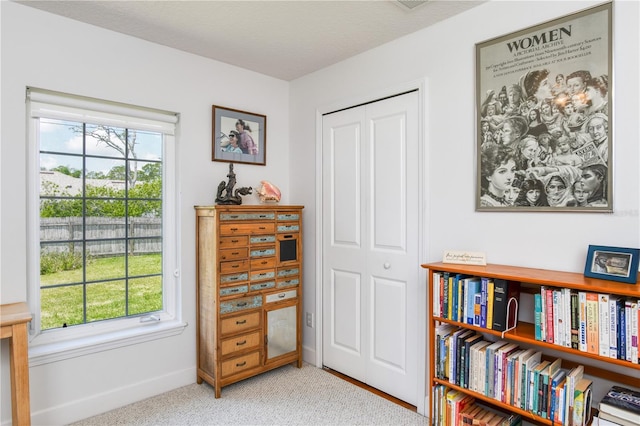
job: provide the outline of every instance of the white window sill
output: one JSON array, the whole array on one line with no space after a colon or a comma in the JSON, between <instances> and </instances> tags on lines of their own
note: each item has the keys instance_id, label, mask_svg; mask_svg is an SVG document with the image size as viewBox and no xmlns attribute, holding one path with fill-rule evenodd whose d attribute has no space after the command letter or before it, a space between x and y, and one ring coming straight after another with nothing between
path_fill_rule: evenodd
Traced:
<instances>
[{"instance_id":1,"label":"white window sill","mask_svg":"<svg viewBox=\"0 0 640 426\"><path fill-rule=\"evenodd\" d=\"M127 346L181 334L188 325L180 320L162 321L152 324L147 324L132 328L62 341L30 345L29 350L29 363L30 367L46 364Z\"/></svg>"}]
</instances>

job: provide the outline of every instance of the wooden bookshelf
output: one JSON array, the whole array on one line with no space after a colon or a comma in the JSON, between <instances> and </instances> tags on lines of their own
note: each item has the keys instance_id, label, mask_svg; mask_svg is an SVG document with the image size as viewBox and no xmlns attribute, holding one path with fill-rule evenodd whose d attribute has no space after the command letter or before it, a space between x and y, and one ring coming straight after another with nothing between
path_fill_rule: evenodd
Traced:
<instances>
[{"instance_id":1,"label":"wooden bookshelf","mask_svg":"<svg viewBox=\"0 0 640 426\"><path fill-rule=\"evenodd\" d=\"M436 327L441 324L448 324L482 333L486 340L496 341L500 339L516 343L523 343L523 348L530 347L538 348L543 354L543 358L551 359L546 353L553 351L569 354L584 361L579 363L562 359L562 369L568 370L580 364L584 366L584 375L602 378L630 387L639 387L640 365L626 360L610 358L535 339L535 325L529 322L518 321L515 328L502 332L434 315L434 306L431 301L428 305L429 360L430 359L428 384L431 394L430 419L434 416L433 397L433 387L439 384L472 396L479 402L488 404L502 411L519 414L524 420L540 425L553 425L552 421L520 408L506 404L492 397L473 391L437 377L436 366ZM488 265L484 266L449 264L439 262L421 265L428 270L429 297L434 297L434 272L456 274L482 278L502 279L521 283L521 293L535 294L543 286L558 288L566 288L596 293L618 295L640 300L640 283L628 284L585 277L584 274L549 270L502 265ZM611 364L629 369L629 374L615 373L593 365L593 361Z\"/></svg>"}]
</instances>

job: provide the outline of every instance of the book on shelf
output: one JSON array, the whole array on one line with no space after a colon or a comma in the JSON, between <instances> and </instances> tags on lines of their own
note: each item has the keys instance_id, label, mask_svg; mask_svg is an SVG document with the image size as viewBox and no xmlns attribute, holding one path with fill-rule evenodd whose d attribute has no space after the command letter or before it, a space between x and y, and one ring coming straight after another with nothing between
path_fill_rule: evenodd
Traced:
<instances>
[{"instance_id":1,"label":"book on shelf","mask_svg":"<svg viewBox=\"0 0 640 426\"><path fill-rule=\"evenodd\" d=\"M469 386L470 359L470 351L472 346L477 343L483 340L483 335L478 333L470 336L464 342L464 346L461 352L461 370L459 376L459 384L461 387L468 388Z\"/></svg>"},{"instance_id":2,"label":"book on shelf","mask_svg":"<svg viewBox=\"0 0 640 426\"><path fill-rule=\"evenodd\" d=\"M579 343L580 339L579 332L580 319L579 312L579 296L577 290L570 290L570 311L571 331L570 346L572 349L579 350Z\"/></svg>"},{"instance_id":3,"label":"book on shelf","mask_svg":"<svg viewBox=\"0 0 640 426\"><path fill-rule=\"evenodd\" d=\"M449 302L451 294L450 287L450 272L443 272L443 292L442 296L443 300L442 317L447 319L451 319L450 312L450 304Z\"/></svg>"},{"instance_id":4,"label":"book on shelf","mask_svg":"<svg viewBox=\"0 0 640 426\"><path fill-rule=\"evenodd\" d=\"M515 343L509 343L499 348L495 355L494 360L495 364L494 369L494 391L493 398L504 403L504 386L505 382L504 377L506 374L506 359L510 354L519 349L518 345Z\"/></svg>"},{"instance_id":5,"label":"book on shelf","mask_svg":"<svg viewBox=\"0 0 640 426\"><path fill-rule=\"evenodd\" d=\"M495 364L494 362L495 354L499 348L507 344L507 342L505 341L500 340L495 342L488 346L486 350L485 367L486 374L485 376L486 380L484 386L484 395L489 397L493 397L494 393L494 384Z\"/></svg>"},{"instance_id":6,"label":"book on shelf","mask_svg":"<svg viewBox=\"0 0 640 426\"><path fill-rule=\"evenodd\" d=\"M583 377L576 383L574 391L573 423L573 426L584 426L588 425L590 421L591 405L592 381Z\"/></svg>"},{"instance_id":7,"label":"book on shelf","mask_svg":"<svg viewBox=\"0 0 640 426\"><path fill-rule=\"evenodd\" d=\"M485 277L481 277L481 298L480 327L487 328L487 297L488 287L487 289L489 279Z\"/></svg>"},{"instance_id":8,"label":"book on shelf","mask_svg":"<svg viewBox=\"0 0 640 426\"><path fill-rule=\"evenodd\" d=\"M630 359L629 359L632 363L637 364L639 360L639 338L640 338L639 334L640 330L639 317L640 315L638 309L639 304L638 300L630 299L630 305L631 319L630 324L631 344L630 348L631 350Z\"/></svg>"},{"instance_id":9,"label":"book on shelf","mask_svg":"<svg viewBox=\"0 0 640 426\"><path fill-rule=\"evenodd\" d=\"M520 291L520 282L501 279L494 279L493 315L492 330L505 331L516 326L518 313L518 306Z\"/></svg>"},{"instance_id":10,"label":"book on shelf","mask_svg":"<svg viewBox=\"0 0 640 426\"><path fill-rule=\"evenodd\" d=\"M560 369L555 372L551 378L551 383L549 391L549 395L548 418L553 421L557 423L557 417L556 413L559 409L559 388L563 386L565 381L567 371Z\"/></svg>"},{"instance_id":11,"label":"book on shelf","mask_svg":"<svg viewBox=\"0 0 640 426\"><path fill-rule=\"evenodd\" d=\"M626 305L626 301L622 300L619 310L618 314L618 321L620 325L619 333L620 333L617 341L618 353L618 359L626 360L627 336L627 324Z\"/></svg>"},{"instance_id":12,"label":"book on shelf","mask_svg":"<svg viewBox=\"0 0 640 426\"><path fill-rule=\"evenodd\" d=\"M465 289L465 304L464 322L468 324L475 325L479 325L479 305L478 308L478 320L476 323L476 311L475 307L476 301L476 294L480 298L480 287L481 283L480 278L474 277L470 277L464 279Z\"/></svg>"},{"instance_id":13,"label":"book on shelf","mask_svg":"<svg viewBox=\"0 0 640 426\"><path fill-rule=\"evenodd\" d=\"M587 292L586 297L586 306L587 346L587 353L599 354L599 318L598 311L599 307L598 294L593 292Z\"/></svg>"},{"instance_id":14,"label":"book on shelf","mask_svg":"<svg viewBox=\"0 0 640 426\"><path fill-rule=\"evenodd\" d=\"M545 342L554 343L555 335L554 337L555 329L554 331L553 308L553 289L544 287L540 288L543 295L544 312Z\"/></svg>"},{"instance_id":15,"label":"book on shelf","mask_svg":"<svg viewBox=\"0 0 640 426\"><path fill-rule=\"evenodd\" d=\"M564 343L564 347L571 347L571 334L572 330L571 325L571 290L568 288L562 288L563 312L563 321Z\"/></svg>"},{"instance_id":16,"label":"book on shelf","mask_svg":"<svg viewBox=\"0 0 640 426\"><path fill-rule=\"evenodd\" d=\"M535 340L539 341L543 341L542 328L542 297L540 293L536 293L534 296L534 322Z\"/></svg>"},{"instance_id":17,"label":"book on shelf","mask_svg":"<svg viewBox=\"0 0 640 426\"><path fill-rule=\"evenodd\" d=\"M549 366L550 361L544 360L537 365L533 368L530 374L529 387L530 396L529 399L529 410L539 416L539 408L538 410L539 403L541 384L540 377L543 370Z\"/></svg>"},{"instance_id":18,"label":"book on shelf","mask_svg":"<svg viewBox=\"0 0 640 426\"><path fill-rule=\"evenodd\" d=\"M640 391L635 390L616 385L609 390L599 403L599 407L600 413L607 413L624 419L630 421L635 422L636 425L640 424Z\"/></svg>"},{"instance_id":19,"label":"book on shelf","mask_svg":"<svg viewBox=\"0 0 640 426\"><path fill-rule=\"evenodd\" d=\"M580 365L570 370L570 371L567 375L566 380L566 384L564 389L565 393L564 402L565 408L563 414L563 419L561 419L562 424L566 424L570 422L571 419L573 419L573 413L574 397L575 387L578 381L583 378L584 372L584 366Z\"/></svg>"},{"instance_id":20,"label":"book on shelf","mask_svg":"<svg viewBox=\"0 0 640 426\"><path fill-rule=\"evenodd\" d=\"M610 320L609 327L609 357L614 359L618 358L618 349L620 329L619 316L620 307L624 300L619 295L609 295L609 316Z\"/></svg>"},{"instance_id":21,"label":"book on shelf","mask_svg":"<svg viewBox=\"0 0 640 426\"><path fill-rule=\"evenodd\" d=\"M610 349L610 317L609 294L598 294L598 298L599 306L598 304L599 324L599 355L605 357L609 357Z\"/></svg>"},{"instance_id":22,"label":"book on shelf","mask_svg":"<svg viewBox=\"0 0 640 426\"><path fill-rule=\"evenodd\" d=\"M433 315L437 317L441 317L441 301L442 303L441 295L440 282L443 275L439 272L433 272L432 275L433 288L432 289L433 294L432 295L432 303L433 301L432 307Z\"/></svg>"},{"instance_id":23,"label":"book on shelf","mask_svg":"<svg viewBox=\"0 0 640 426\"><path fill-rule=\"evenodd\" d=\"M578 291L579 307L579 351L583 352L587 352L587 340L586 309L586 291Z\"/></svg>"},{"instance_id":24,"label":"book on shelf","mask_svg":"<svg viewBox=\"0 0 640 426\"><path fill-rule=\"evenodd\" d=\"M561 293L560 289L555 289L551 291L552 295L552 315L554 335L554 339L552 343L563 346L564 344L563 339L564 335L561 329L563 319L562 316L562 306Z\"/></svg>"},{"instance_id":25,"label":"book on shelf","mask_svg":"<svg viewBox=\"0 0 640 426\"><path fill-rule=\"evenodd\" d=\"M534 348L529 348L521 357L519 382L519 392L516 398L516 406L526 410L527 405L526 404L528 392L528 378L530 370L541 361L542 352L538 351Z\"/></svg>"},{"instance_id":26,"label":"book on shelf","mask_svg":"<svg viewBox=\"0 0 640 426\"><path fill-rule=\"evenodd\" d=\"M543 370L542 375L542 380L543 380L541 400L539 407L541 417L546 418L550 418L551 393L550 390L553 385L552 380L556 373L560 370L562 359L558 358L550 363L549 367Z\"/></svg>"},{"instance_id":27,"label":"book on shelf","mask_svg":"<svg viewBox=\"0 0 640 426\"><path fill-rule=\"evenodd\" d=\"M493 323L493 316L494 294L494 288L495 284L493 279L489 278L487 285L487 310L486 329L492 329Z\"/></svg>"},{"instance_id":28,"label":"book on shelf","mask_svg":"<svg viewBox=\"0 0 640 426\"><path fill-rule=\"evenodd\" d=\"M492 343L491 341L481 340L476 343L471 347L470 352L469 383L468 389L476 392L483 393L484 391L484 373L485 361L484 363L486 347Z\"/></svg>"}]
</instances>

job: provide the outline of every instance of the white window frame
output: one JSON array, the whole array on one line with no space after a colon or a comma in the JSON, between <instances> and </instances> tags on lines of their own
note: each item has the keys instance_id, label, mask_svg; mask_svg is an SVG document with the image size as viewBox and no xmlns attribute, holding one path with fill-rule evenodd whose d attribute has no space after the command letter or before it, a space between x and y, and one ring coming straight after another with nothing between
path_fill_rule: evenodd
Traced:
<instances>
[{"instance_id":1,"label":"white window frame","mask_svg":"<svg viewBox=\"0 0 640 426\"><path fill-rule=\"evenodd\" d=\"M186 326L182 319L181 305L180 254L179 222L180 216L178 189L177 155L176 142L178 130L178 114L34 88L27 88L28 156L28 210L27 228L28 250L28 301L33 317L30 326L29 360L31 366L39 365L179 334ZM119 318L57 329L41 330L40 309L40 230L39 118L49 118L115 126L133 129L160 132L164 134L163 179L163 310L146 316Z\"/></svg>"}]
</instances>

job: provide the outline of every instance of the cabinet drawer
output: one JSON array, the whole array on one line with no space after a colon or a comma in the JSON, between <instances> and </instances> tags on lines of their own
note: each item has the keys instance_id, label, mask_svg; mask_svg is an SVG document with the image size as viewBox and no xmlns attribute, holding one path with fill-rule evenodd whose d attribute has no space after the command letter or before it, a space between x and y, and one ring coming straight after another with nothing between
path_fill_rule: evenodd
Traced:
<instances>
[{"instance_id":1,"label":"cabinet drawer","mask_svg":"<svg viewBox=\"0 0 640 426\"><path fill-rule=\"evenodd\" d=\"M249 297L246 297L224 301L220 301L220 313L223 314L235 312L244 310L257 308L262 305L262 298L259 296L253 296Z\"/></svg>"},{"instance_id":2,"label":"cabinet drawer","mask_svg":"<svg viewBox=\"0 0 640 426\"><path fill-rule=\"evenodd\" d=\"M291 213L279 212L277 215L277 220L280 221L298 221L300 217L299 213Z\"/></svg>"},{"instance_id":3,"label":"cabinet drawer","mask_svg":"<svg viewBox=\"0 0 640 426\"><path fill-rule=\"evenodd\" d=\"M248 247L237 247L239 248L221 249L219 252L219 260L223 261L230 260L242 259L247 258L248 252Z\"/></svg>"},{"instance_id":4,"label":"cabinet drawer","mask_svg":"<svg viewBox=\"0 0 640 426\"><path fill-rule=\"evenodd\" d=\"M253 245L264 244L273 243L277 240L276 239L275 235L254 235L256 236L251 236L249 239L251 244Z\"/></svg>"},{"instance_id":5,"label":"cabinet drawer","mask_svg":"<svg viewBox=\"0 0 640 426\"><path fill-rule=\"evenodd\" d=\"M238 273L243 272L248 272L249 268L248 267L249 263L248 260L237 260L239 261L220 262L220 274Z\"/></svg>"},{"instance_id":6,"label":"cabinet drawer","mask_svg":"<svg viewBox=\"0 0 640 426\"><path fill-rule=\"evenodd\" d=\"M280 233L293 232L297 232L301 229L298 223L291 223L289 224L278 224L277 228L277 232Z\"/></svg>"},{"instance_id":7,"label":"cabinet drawer","mask_svg":"<svg viewBox=\"0 0 640 426\"><path fill-rule=\"evenodd\" d=\"M279 280L278 279L276 287L279 288L294 287L299 285L299 281L300 281L298 277L293 277L295 278L291 278Z\"/></svg>"},{"instance_id":8,"label":"cabinet drawer","mask_svg":"<svg viewBox=\"0 0 640 426\"><path fill-rule=\"evenodd\" d=\"M252 292L253 291L259 291L271 288L275 288L276 284L275 281L264 281L266 282L262 282L255 284L251 284L250 288Z\"/></svg>"},{"instance_id":9,"label":"cabinet drawer","mask_svg":"<svg viewBox=\"0 0 640 426\"><path fill-rule=\"evenodd\" d=\"M248 243L248 237L239 235L238 236L226 237L220 237L219 242L219 248L222 249L235 247L242 246L246 246Z\"/></svg>"},{"instance_id":10,"label":"cabinet drawer","mask_svg":"<svg viewBox=\"0 0 640 426\"><path fill-rule=\"evenodd\" d=\"M267 279L271 279L275 278L275 271L273 270L264 270L262 271L258 271L252 272L250 277L250 281L258 281Z\"/></svg>"},{"instance_id":11,"label":"cabinet drawer","mask_svg":"<svg viewBox=\"0 0 640 426\"><path fill-rule=\"evenodd\" d=\"M250 263L251 267L251 270L258 269L274 268L276 265L276 258L274 257L266 257L264 258L256 259L252 259Z\"/></svg>"},{"instance_id":12,"label":"cabinet drawer","mask_svg":"<svg viewBox=\"0 0 640 426\"><path fill-rule=\"evenodd\" d=\"M270 303L275 302L292 299L297 297L297 290L289 290L282 292L269 294L265 296L265 303Z\"/></svg>"},{"instance_id":13,"label":"cabinet drawer","mask_svg":"<svg viewBox=\"0 0 640 426\"><path fill-rule=\"evenodd\" d=\"M236 286L228 287L224 287L220 288L219 292L220 296L227 296L236 295L240 294L247 293L249 289L249 286L245 284L245 285Z\"/></svg>"},{"instance_id":14,"label":"cabinet drawer","mask_svg":"<svg viewBox=\"0 0 640 426\"><path fill-rule=\"evenodd\" d=\"M278 270L277 274L278 278L287 277L294 275L298 275L300 270L296 267L294 268L278 269Z\"/></svg>"},{"instance_id":15,"label":"cabinet drawer","mask_svg":"<svg viewBox=\"0 0 640 426\"><path fill-rule=\"evenodd\" d=\"M261 331L257 331L252 333L239 336L223 340L221 346L221 352L222 356L228 355L237 352L258 347L261 341Z\"/></svg>"},{"instance_id":16,"label":"cabinet drawer","mask_svg":"<svg viewBox=\"0 0 640 426\"><path fill-rule=\"evenodd\" d=\"M275 256L276 252L276 251L275 247L271 246L269 247L258 248L254 249L252 248L249 254L251 258L262 257Z\"/></svg>"},{"instance_id":17,"label":"cabinet drawer","mask_svg":"<svg viewBox=\"0 0 640 426\"><path fill-rule=\"evenodd\" d=\"M263 220L275 220L275 212L228 212L226 213L220 213L220 221L240 221Z\"/></svg>"},{"instance_id":18,"label":"cabinet drawer","mask_svg":"<svg viewBox=\"0 0 640 426\"><path fill-rule=\"evenodd\" d=\"M260 316L261 312L253 312L245 314L223 319L221 321L221 335L227 335L232 334L240 332L254 328L259 327L260 323Z\"/></svg>"},{"instance_id":19,"label":"cabinet drawer","mask_svg":"<svg viewBox=\"0 0 640 426\"><path fill-rule=\"evenodd\" d=\"M275 231L275 223L236 223L230 224L225 223L220 225L220 235L251 234L273 234Z\"/></svg>"},{"instance_id":20,"label":"cabinet drawer","mask_svg":"<svg viewBox=\"0 0 640 426\"><path fill-rule=\"evenodd\" d=\"M220 283L223 284L229 284L237 282L247 281L249 276L247 272L244 272L235 274L227 275L221 275L220 278Z\"/></svg>"},{"instance_id":21,"label":"cabinet drawer","mask_svg":"<svg viewBox=\"0 0 640 426\"><path fill-rule=\"evenodd\" d=\"M229 376L243 371L249 369L260 366L260 353L261 352L257 351L252 353L235 358L222 362L222 377Z\"/></svg>"}]
</instances>

